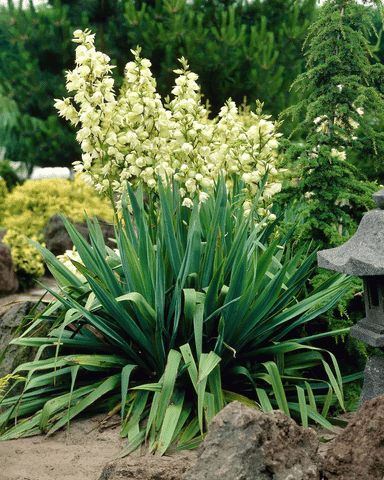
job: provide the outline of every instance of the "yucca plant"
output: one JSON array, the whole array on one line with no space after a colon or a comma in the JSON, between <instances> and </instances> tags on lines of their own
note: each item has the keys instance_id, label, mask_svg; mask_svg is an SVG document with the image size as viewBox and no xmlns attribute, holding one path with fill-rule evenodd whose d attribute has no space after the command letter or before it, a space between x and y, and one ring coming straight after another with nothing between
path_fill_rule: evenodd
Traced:
<instances>
[{"instance_id":1,"label":"yucca plant","mask_svg":"<svg viewBox=\"0 0 384 480\"><path fill-rule=\"evenodd\" d=\"M63 220L83 263L73 262L83 279L79 279L47 250L35 243L61 287L57 300L36 316L34 321L13 344L39 347L35 360L18 367L14 373L22 372L26 378L23 393L13 397L8 394L1 403L7 409L0 416L3 440L43 432L51 435L77 415L90 409L120 411L122 426L121 435L128 437L127 454L145 443L152 452L163 454L170 449L192 448L198 445L210 421L228 402L236 400L268 410L278 408L301 419L306 426L309 418L331 428L326 418L329 407L336 398L343 407L342 381L336 360L332 354L309 345L313 338L297 338L299 328L335 304L349 285L347 278L337 275L303 298L302 294L314 260L313 254L307 258L303 251L291 255L288 235L281 239L276 232L277 223L265 224L256 217L257 197L253 209L247 216L237 195L228 193L222 179L207 201L190 209L181 205L182 199L175 186L159 184L158 202L147 202L140 189L135 193L129 189L122 200L122 214L116 224L116 251L105 246L98 224L89 221L90 245L64 217ZM31 336L45 321L52 324L47 337ZM311 378L311 368L323 366L323 379Z\"/></svg>"}]
</instances>

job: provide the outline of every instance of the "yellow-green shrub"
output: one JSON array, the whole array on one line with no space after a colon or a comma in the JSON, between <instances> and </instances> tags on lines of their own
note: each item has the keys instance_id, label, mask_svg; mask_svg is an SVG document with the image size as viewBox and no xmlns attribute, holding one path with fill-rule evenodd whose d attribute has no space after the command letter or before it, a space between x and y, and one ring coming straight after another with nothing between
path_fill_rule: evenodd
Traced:
<instances>
[{"instance_id":1,"label":"yellow-green shrub","mask_svg":"<svg viewBox=\"0 0 384 480\"><path fill-rule=\"evenodd\" d=\"M50 217L60 212L77 222L85 220L85 211L90 217L97 215L107 221L113 221L113 211L107 200L102 199L94 190L88 187L77 175L74 180L59 179L27 180L23 185L15 187L6 197L4 201L4 208L1 213L0 224L6 228L11 228L27 236L40 234Z\"/></svg>"},{"instance_id":2,"label":"yellow-green shrub","mask_svg":"<svg viewBox=\"0 0 384 480\"><path fill-rule=\"evenodd\" d=\"M20 287L25 289L31 286L35 280L44 275L44 265L43 258L38 252L28 241L25 236L39 242L43 241L42 232L50 217L60 212L77 222L84 221L87 213L92 218L95 214L107 221L113 221L113 211L107 200L101 198L94 190L89 188L77 175L73 181L64 179L27 180L23 185L16 186L9 194L0 179L0 226L9 229L2 242L11 247L11 252Z\"/></svg>"},{"instance_id":3,"label":"yellow-green shrub","mask_svg":"<svg viewBox=\"0 0 384 480\"><path fill-rule=\"evenodd\" d=\"M0 177L0 199L2 199L9 193L8 190L6 182L3 178Z\"/></svg>"},{"instance_id":4,"label":"yellow-green shrub","mask_svg":"<svg viewBox=\"0 0 384 480\"><path fill-rule=\"evenodd\" d=\"M33 285L35 279L39 278L43 275L45 270L43 257L32 244L28 241L26 237L15 230L9 229L3 239L3 243L9 245L11 249L11 253L14 265L14 268L17 274L18 280L21 288L25 289ZM30 235L30 238L35 241L41 241L42 240L41 236L35 235Z\"/></svg>"}]
</instances>

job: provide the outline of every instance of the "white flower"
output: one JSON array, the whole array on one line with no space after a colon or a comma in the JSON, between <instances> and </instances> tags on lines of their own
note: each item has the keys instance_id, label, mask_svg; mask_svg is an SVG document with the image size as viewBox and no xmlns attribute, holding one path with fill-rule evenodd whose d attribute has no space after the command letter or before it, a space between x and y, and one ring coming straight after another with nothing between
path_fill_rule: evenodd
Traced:
<instances>
[{"instance_id":1,"label":"white flower","mask_svg":"<svg viewBox=\"0 0 384 480\"><path fill-rule=\"evenodd\" d=\"M265 216L266 214L267 213L265 208L259 207L261 208L258 208L257 212L259 216Z\"/></svg>"},{"instance_id":2,"label":"white flower","mask_svg":"<svg viewBox=\"0 0 384 480\"><path fill-rule=\"evenodd\" d=\"M74 246L72 250L66 250L64 254L62 255L58 255L56 258L67 268L78 278L82 281L85 282L85 278L79 271L71 261L75 261L83 265L82 259L81 258L78 252Z\"/></svg>"},{"instance_id":3,"label":"white flower","mask_svg":"<svg viewBox=\"0 0 384 480\"><path fill-rule=\"evenodd\" d=\"M185 206L189 208L193 208L194 205L192 200L189 198L184 198L183 203L182 201L182 206Z\"/></svg>"},{"instance_id":4,"label":"white flower","mask_svg":"<svg viewBox=\"0 0 384 480\"><path fill-rule=\"evenodd\" d=\"M193 178L189 178L185 183L186 188L189 193L194 193L196 190L196 183L194 179Z\"/></svg>"},{"instance_id":5,"label":"white flower","mask_svg":"<svg viewBox=\"0 0 384 480\"><path fill-rule=\"evenodd\" d=\"M115 145L117 142L117 137L115 133L113 132L109 132L111 133L108 133L104 141L110 145Z\"/></svg>"},{"instance_id":6,"label":"white flower","mask_svg":"<svg viewBox=\"0 0 384 480\"><path fill-rule=\"evenodd\" d=\"M189 143L184 143L181 148L184 153L188 154L192 152L193 150L193 146Z\"/></svg>"},{"instance_id":7,"label":"white flower","mask_svg":"<svg viewBox=\"0 0 384 480\"><path fill-rule=\"evenodd\" d=\"M212 188L215 180L204 177L200 182L200 184L201 186L206 188L210 187Z\"/></svg>"},{"instance_id":8,"label":"white flower","mask_svg":"<svg viewBox=\"0 0 384 480\"><path fill-rule=\"evenodd\" d=\"M139 114L143 113L144 109L143 105L139 103L137 103L133 105L132 109L132 113L134 113L136 115L141 115Z\"/></svg>"},{"instance_id":9,"label":"white flower","mask_svg":"<svg viewBox=\"0 0 384 480\"><path fill-rule=\"evenodd\" d=\"M252 180L252 174L250 173L244 173L242 176L243 181L246 183L250 183Z\"/></svg>"},{"instance_id":10,"label":"white flower","mask_svg":"<svg viewBox=\"0 0 384 480\"><path fill-rule=\"evenodd\" d=\"M157 185L157 183L155 179L152 178L147 181L147 185L151 188L155 188Z\"/></svg>"}]
</instances>

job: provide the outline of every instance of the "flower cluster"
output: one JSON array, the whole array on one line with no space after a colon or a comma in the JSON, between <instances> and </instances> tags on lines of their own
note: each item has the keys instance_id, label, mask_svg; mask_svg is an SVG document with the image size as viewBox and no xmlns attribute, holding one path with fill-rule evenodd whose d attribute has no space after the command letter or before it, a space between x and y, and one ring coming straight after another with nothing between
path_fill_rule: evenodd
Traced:
<instances>
[{"instance_id":1,"label":"flower cluster","mask_svg":"<svg viewBox=\"0 0 384 480\"><path fill-rule=\"evenodd\" d=\"M73 262L74 261L80 264L84 265L84 264L75 246L71 250L66 250L64 254L60 255L57 255L57 259L67 268L78 278L84 283L87 279L82 275ZM114 248L114 253L119 256L119 250ZM109 256L106 257L107 263L110 259Z\"/></svg>"},{"instance_id":2,"label":"flower cluster","mask_svg":"<svg viewBox=\"0 0 384 480\"><path fill-rule=\"evenodd\" d=\"M55 103L60 115L79 127L77 138L83 151L82 160L74 163L76 172L82 172L84 180L95 187L97 191L111 196L115 193L121 194L127 181L134 187L141 182L148 191L156 190L158 177L165 181L173 176L178 181L184 205L191 207L195 199L204 202L222 172L230 189L235 175L244 180L245 210L249 210L262 178L268 170L268 182L261 198L266 208L270 205L272 196L281 189L277 150L278 140L277 125L262 114L262 105L258 104L256 113L248 112L244 115L230 99L223 107L217 119L209 121L207 109L202 104L197 74L190 71L186 60L181 58L181 68L174 71L178 75L172 92L173 98L164 104L156 90L156 83L151 73L149 60L140 57L140 49L132 51L135 59L126 65L124 83L117 98L113 89L115 83L110 75L109 57L95 50L94 35L87 31L76 30L73 38L79 45L76 49L76 69L67 73L67 90L77 92L70 97Z\"/></svg>"},{"instance_id":3,"label":"flower cluster","mask_svg":"<svg viewBox=\"0 0 384 480\"><path fill-rule=\"evenodd\" d=\"M79 271L75 266L72 261L75 261L79 263L83 264L82 260L78 252L74 246L72 250L66 250L64 254L60 255L57 255L57 259L67 268L78 278L82 281L85 281L85 278Z\"/></svg>"}]
</instances>

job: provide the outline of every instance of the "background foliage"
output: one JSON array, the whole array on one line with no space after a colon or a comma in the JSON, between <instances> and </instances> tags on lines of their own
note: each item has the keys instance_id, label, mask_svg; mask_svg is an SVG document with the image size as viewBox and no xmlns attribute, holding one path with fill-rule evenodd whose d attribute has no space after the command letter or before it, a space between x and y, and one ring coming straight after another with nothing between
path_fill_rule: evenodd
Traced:
<instances>
[{"instance_id":1,"label":"background foliage","mask_svg":"<svg viewBox=\"0 0 384 480\"><path fill-rule=\"evenodd\" d=\"M231 98L240 106L245 95L252 106L257 99L264 103L264 111L275 118L285 108L300 101L302 93L289 89L297 75L304 71L305 61L301 48L310 24L317 16L316 0L271 0L267 2L258 0L241 5L236 2L220 0L197 0L191 4L181 0L160 1L122 0L50 0L49 7L43 6L33 9L20 10L10 2L8 7L0 6L0 145L6 145L8 159L25 162L31 170L33 165L48 166L68 166L81 155L71 127L56 116L53 106L54 99L65 95L63 72L73 67L73 54L69 41L75 29L88 27L97 34L97 47L108 51L117 69L117 85L121 79L130 48L143 47L143 55L152 60L154 76L158 79L158 91L166 96L173 81L173 69L177 67L177 59L184 55L201 80L202 92L210 102L214 116L227 99ZM364 149L351 151L350 160L360 168L373 180L384 181L380 166L375 161L375 153L370 143L363 140ZM374 56L371 61L383 63L384 49L381 41L371 36L374 47ZM381 113L377 111L370 121L380 129L383 122ZM287 117L282 127L284 133L289 134L295 124ZM373 24L381 31L381 21L377 10L373 10Z\"/></svg>"},{"instance_id":2,"label":"background foliage","mask_svg":"<svg viewBox=\"0 0 384 480\"><path fill-rule=\"evenodd\" d=\"M48 8L20 10L12 6L0 8L0 103L1 107L0 126L0 144L6 146L6 157L11 160L24 162L31 171L33 165L50 166L70 166L74 156L79 154L73 135L65 124L58 119L52 106L53 97L63 91L61 73L71 63L71 53L68 47L70 42L71 28L64 8L60 6L53 9Z\"/></svg>"},{"instance_id":3,"label":"background foliage","mask_svg":"<svg viewBox=\"0 0 384 480\"><path fill-rule=\"evenodd\" d=\"M263 2L256 0L245 7L221 1L197 1L191 4L181 0L164 1L143 3L126 0L120 2L106 1L56 0L49 5L23 10L13 7L0 7L0 144L7 147L7 158L24 162L31 168L35 164L42 166L69 166L81 156L71 128L56 116L53 106L54 99L65 95L63 72L73 68L73 52L70 40L74 29L87 27L97 33L97 48L108 52L117 68L117 86L121 80L124 67L128 60L130 48L142 45L144 56L151 59L159 93L167 95L174 80L173 70L178 67L177 59L184 55L201 80L202 92L210 101L213 116L230 97L240 105L246 95L249 104L254 104L256 99L265 102L264 111L275 116L296 98L296 93L288 90L296 75L302 71L303 62L301 45L306 33L306 29L314 14L316 0Z\"/></svg>"}]
</instances>

